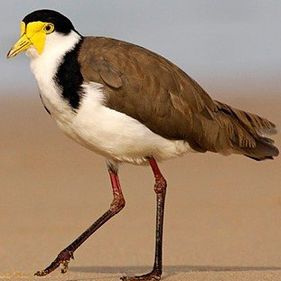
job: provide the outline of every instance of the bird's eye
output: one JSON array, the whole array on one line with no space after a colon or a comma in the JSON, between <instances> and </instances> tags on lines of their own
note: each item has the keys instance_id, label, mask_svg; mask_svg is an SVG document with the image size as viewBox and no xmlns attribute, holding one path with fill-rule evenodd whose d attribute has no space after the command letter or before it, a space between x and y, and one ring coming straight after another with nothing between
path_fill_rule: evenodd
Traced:
<instances>
[{"instance_id":1,"label":"bird's eye","mask_svg":"<svg viewBox=\"0 0 281 281\"><path fill-rule=\"evenodd\" d=\"M49 34L53 32L54 30L54 25L52 24L46 24L44 28L44 32L45 30L46 34Z\"/></svg>"}]
</instances>

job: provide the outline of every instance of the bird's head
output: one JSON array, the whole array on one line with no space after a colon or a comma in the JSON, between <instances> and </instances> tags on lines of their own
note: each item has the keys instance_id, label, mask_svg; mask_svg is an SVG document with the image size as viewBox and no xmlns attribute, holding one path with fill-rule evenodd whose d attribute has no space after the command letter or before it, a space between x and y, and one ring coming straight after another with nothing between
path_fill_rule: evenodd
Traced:
<instances>
[{"instance_id":1,"label":"bird's head","mask_svg":"<svg viewBox=\"0 0 281 281\"><path fill-rule=\"evenodd\" d=\"M20 37L19 39L10 50L7 55L8 58L13 57L20 53L25 51L30 50L38 55L42 55L47 40L49 40L53 37L58 36L62 37L67 36L70 32L75 30L70 20L66 17L58 12L51 10L44 9L35 11L25 16L20 25Z\"/></svg>"}]
</instances>

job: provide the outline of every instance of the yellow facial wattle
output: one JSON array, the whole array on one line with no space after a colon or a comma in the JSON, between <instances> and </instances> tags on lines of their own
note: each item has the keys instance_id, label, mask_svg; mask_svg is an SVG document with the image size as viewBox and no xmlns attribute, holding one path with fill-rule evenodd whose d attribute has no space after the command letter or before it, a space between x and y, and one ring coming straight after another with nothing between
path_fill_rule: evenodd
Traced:
<instances>
[{"instance_id":1,"label":"yellow facial wattle","mask_svg":"<svg viewBox=\"0 0 281 281\"><path fill-rule=\"evenodd\" d=\"M21 22L20 25L20 36L22 36L25 32L26 26L24 22Z\"/></svg>"},{"instance_id":2,"label":"yellow facial wattle","mask_svg":"<svg viewBox=\"0 0 281 281\"><path fill-rule=\"evenodd\" d=\"M37 50L38 54L42 54L45 44L47 34L51 33L54 29L54 25L51 23L49 23L38 21L34 22L31 22L26 25L24 22L21 22L20 29L21 33L20 34L20 38L10 50L8 54L7 55L8 58L13 57L22 52L27 50L30 46L32 46Z\"/></svg>"}]
</instances>

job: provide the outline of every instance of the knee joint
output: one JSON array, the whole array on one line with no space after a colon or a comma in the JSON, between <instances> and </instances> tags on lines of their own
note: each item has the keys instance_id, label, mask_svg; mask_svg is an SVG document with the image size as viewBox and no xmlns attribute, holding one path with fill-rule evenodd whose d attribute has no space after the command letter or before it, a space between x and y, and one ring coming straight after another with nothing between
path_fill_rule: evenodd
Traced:
<instances>
[{"instance_id":1,"label":"knee joint","mask_svg":"<svg viewBox=\"0 0 281 281\"><path fill-rule=\"evenodd\" d=\"M165 193L167 185L167 183L164 177L162 176L158 177L156 177L155 181L154 190L156 194Z\"/></svg>"},{"instance_id":2,"label":"knee joint","mask_svg":"<svg viewBox=\"0 0 281 281\"><path fill-rule=\"evenodd\" d=\"M119 195L115 195L113 200L110 206L110 210L115 213L117 213L122 210L125 206L125 200L123 196L124 195L117 194Z\"/></svg>"}]
</instances>

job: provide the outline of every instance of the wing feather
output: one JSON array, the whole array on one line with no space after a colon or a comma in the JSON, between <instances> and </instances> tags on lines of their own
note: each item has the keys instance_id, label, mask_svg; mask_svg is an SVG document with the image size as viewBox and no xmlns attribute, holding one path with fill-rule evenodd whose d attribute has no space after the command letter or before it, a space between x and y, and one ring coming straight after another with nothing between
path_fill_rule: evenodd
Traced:
<instances>
[{"instance_id":1,"label":"wing feather","mask_svg":"<svg viewBox=\"0 0 281 281\"><path fill-rule=\"evenodd\" d=\"M233 153L241 153L256 159L263 159L278 155L278 150L273 145L271 139L265 138L263 134L275 132L275 125L266 119L231 107L218 101L212 100L208 94L201 88L199 84L171 62L160 56L150 51L138 46L118 40L100 37L87 37L81 47L79 60L81 65L81 71L85 80L103 83L106 96L106 106L126 114L140 121L151 130L165 138L175 140L186 140L192 148L200 152L211 151L226 154Z\"/></svg>"}]
</instances>

